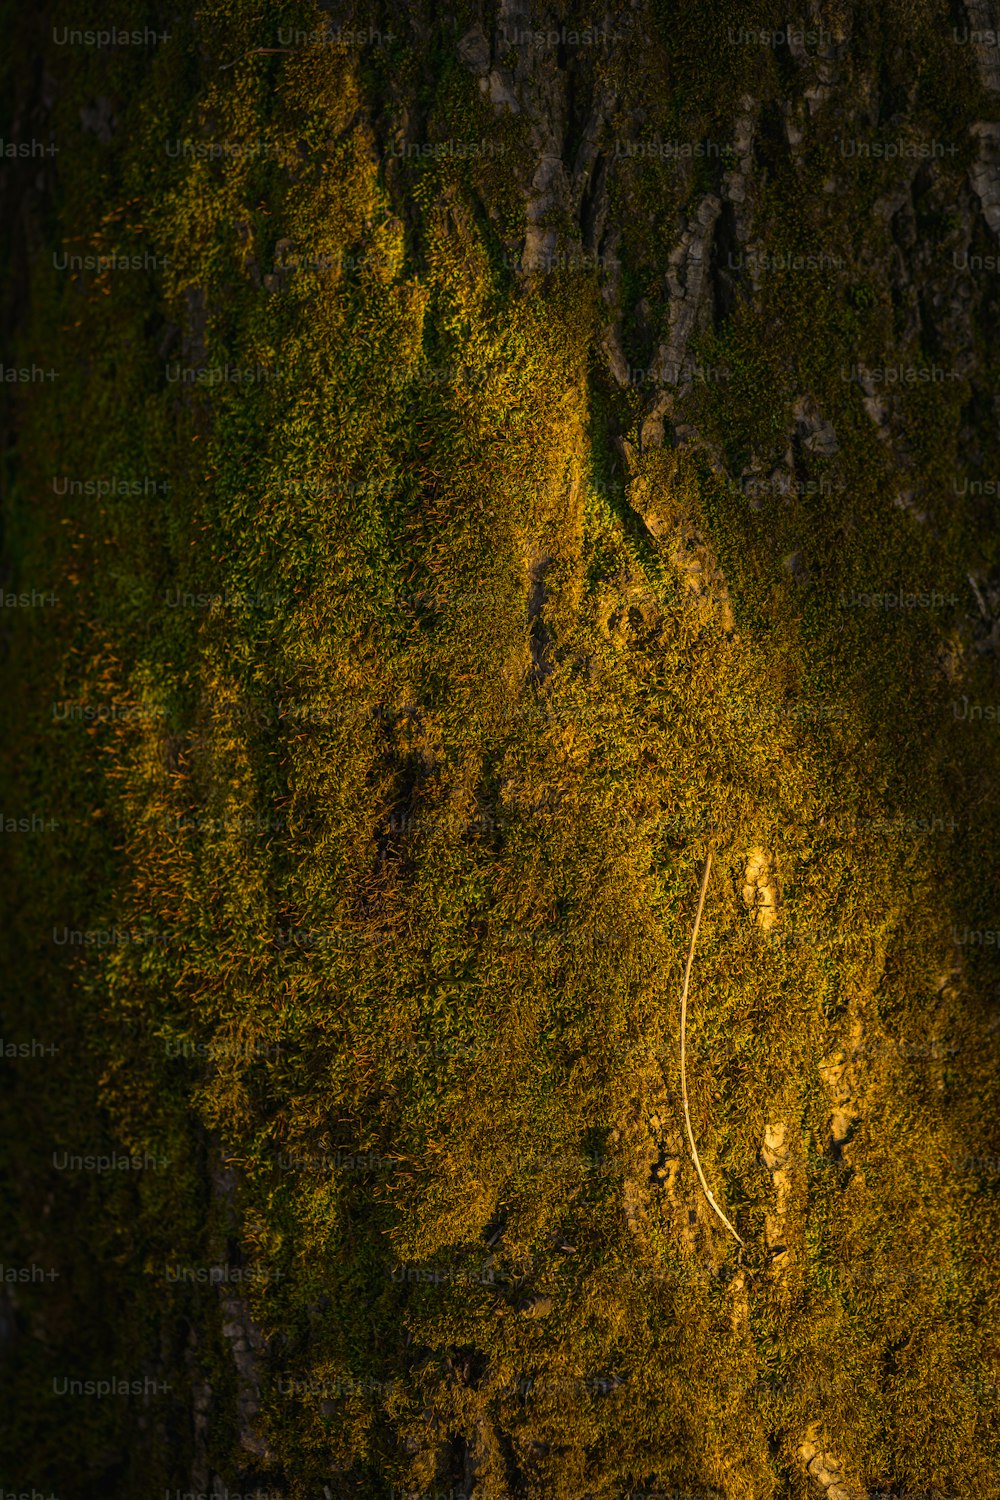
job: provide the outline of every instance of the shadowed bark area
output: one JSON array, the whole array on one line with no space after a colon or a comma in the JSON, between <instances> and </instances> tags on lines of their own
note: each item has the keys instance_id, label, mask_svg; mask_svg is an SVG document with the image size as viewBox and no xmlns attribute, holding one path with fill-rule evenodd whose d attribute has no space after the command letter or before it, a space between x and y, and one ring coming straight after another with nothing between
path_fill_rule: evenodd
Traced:
<instances>
[{"instance_id":1,"label":"shadowed bark area","mask_svg":"<svg viewBox=\"0 0 1000 1500\"><path fill-rule=\"evenodd\" d=\"M1000 315L1000 19L990 3L810 4L804 13L697 4L248 6L215 0L188 14L116 0L113 16L7 9L0 167L4 276L2 589L4 986L0 1009L2 1163L0 1478L7 1489L64 1496L227 1495L373 1500L896 1499L997 1494L1000 671L998 319ZM698 914L681 1078L680 994Z\"/></svg>"}]
</instances>

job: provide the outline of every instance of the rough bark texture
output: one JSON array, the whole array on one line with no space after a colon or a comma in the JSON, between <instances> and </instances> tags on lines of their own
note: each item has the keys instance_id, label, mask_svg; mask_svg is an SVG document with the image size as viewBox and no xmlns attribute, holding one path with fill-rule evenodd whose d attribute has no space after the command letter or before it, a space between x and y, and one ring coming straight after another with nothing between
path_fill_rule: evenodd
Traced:
<instances>
[{"instance_id":1,"label":"rough bark texture","mask_svg":"<svg viewBox=\"0 0 1000 1500\"><path fill-rule=\"evenodd\" d=\"M1000 17L992 3L811 3L804 14L645 0L613 10L500 3L252 10L217 0L181 17L121 2L116 20L13 13L0 183L6 242L3 675L11 721L3 800L8 947L2 1024L5 1226L0 1341L6 1379L2 1483L71 1496L170 1494L567 1500L998 1495L998 1256L1000 445ZM678 992L707 844L716 851L689 1004L688 1081L702 1166L746 1247L742 1252L704 1201L685 1141L678 1066ZM87 26L144 33L98 44Z\"/></svg>"}]
</instances>

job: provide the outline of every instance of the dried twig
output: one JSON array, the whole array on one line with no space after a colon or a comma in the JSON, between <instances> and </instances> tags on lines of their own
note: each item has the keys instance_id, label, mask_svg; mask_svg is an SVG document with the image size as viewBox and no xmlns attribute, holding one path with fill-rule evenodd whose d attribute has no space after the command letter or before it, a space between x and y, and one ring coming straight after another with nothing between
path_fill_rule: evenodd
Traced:
<instances>
[{"instance_id":1,"label":"dried twig","mask_svg":"<svg viewBox=\"0 0 1000 1500\"><path fill-rule=\"evenodd\" d=\"M698 1176L707 1199L717 1215L741 1246L745 1244L717 1203L707 1183L699 1160L691 1123L686 1082L686 1014L689 983L711 867L712 851L709 847L684 977L681 1002L680 1047L680 1066L682 1097L688 1138L691 1153Z\"/></svg>"}]
</instances>

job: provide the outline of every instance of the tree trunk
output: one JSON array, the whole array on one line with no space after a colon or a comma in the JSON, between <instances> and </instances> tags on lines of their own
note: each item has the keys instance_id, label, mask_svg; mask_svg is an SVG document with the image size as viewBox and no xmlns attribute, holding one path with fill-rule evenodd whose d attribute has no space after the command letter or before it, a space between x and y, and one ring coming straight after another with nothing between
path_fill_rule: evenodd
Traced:
<instances>
[{"instance_id":1,"label":"tree trunk","mask_svg":"<svg viewBox=\"0 0 1000 1500\"><path fill-rule=\"evenodd\" d=\"M245 1494L506 1500L997 1495L997 1334L1000 595L997 317L1000 312L1000 54L994 5L811 3L803 16L641 0L620 9L410 4L268 10L208 0L194 15L121 4L119 20L64 25L54 6L7 13L16 56L2 130L5 255L3 669L9 721L4 794L7 983L1 1016L7 1222L0 1293L5 1483L64 1495Z\"/></svg>"}]
</instances>

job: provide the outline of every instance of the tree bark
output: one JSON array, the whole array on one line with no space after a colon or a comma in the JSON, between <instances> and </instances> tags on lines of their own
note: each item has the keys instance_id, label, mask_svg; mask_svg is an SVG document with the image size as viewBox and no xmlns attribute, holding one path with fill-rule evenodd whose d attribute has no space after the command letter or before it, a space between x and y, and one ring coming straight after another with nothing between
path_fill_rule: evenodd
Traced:
<instances>
[{"instance_id":1,"label":"tree bark","mask_svg":"<svg viewBox=\"0 0 1000 1500\"><path fill-rule=\"evenodd\" d=\"M410 3L256 12L214 0L188 16L122 6L120 22L65 25L54 7L7 17L24 69L9 90L0 167L5 253L3 668L10 718L3 799L8 983L2 1016L5 1170L13 1208L3 1248L0 1339L6 1370L5 1481L67 1495L242 1494L573 1500L997 1494L997 1022L1000 570L996 327L1000 262L1000 20L993 5L811 3L801 17L645 0L618 8ZM696 909L700 923L681 1074L680 993Z\"/></svg>"}]
</instances>

